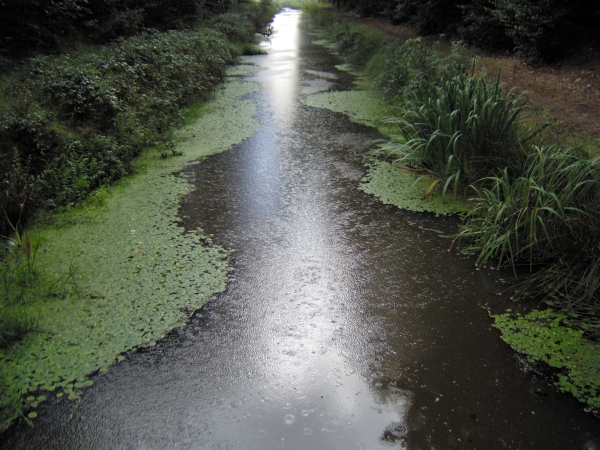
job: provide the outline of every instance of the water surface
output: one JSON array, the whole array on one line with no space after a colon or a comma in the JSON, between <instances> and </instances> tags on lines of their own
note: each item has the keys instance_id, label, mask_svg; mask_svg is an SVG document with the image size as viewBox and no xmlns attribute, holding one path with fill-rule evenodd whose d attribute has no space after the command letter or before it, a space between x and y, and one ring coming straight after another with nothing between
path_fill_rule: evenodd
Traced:
<instances>
[{"instance_id":1,"label":"water surface","mask_svg":"<svg viewBox=\"0 0 600 450\"><path fill-rule=\"evenodd\" d=\"M302 105L303 96L326 90L343 90L351 87L352 77L333 68L340 62L300 26L301 13L287 9L275 18L276 33L268 47L269 54L247 59L263 69L250 77L262 84L262 91L248 95L257 104L262 129L234 149L189 167L181 174L193 182L196 188L181 204L181 218L187 229L200 227L232 252L233 278L224 294L195 314L190 323L150 349L130 354L84 393L81 401L43 405L35 428L17 427L7 434L2 448L122 449L340 449L385 447L414 449L481 448L600 449L600 425L576 400L547 388L535 375L522 371L511 350L500 339L481 305L502 303L500 275L492 271L475 271L472 260L446 251L450 241L432 230L453 231L454 220L403 211L381 204L356 188L364 174L360 153L362 145L378 133L339 114Z\"/></svg>"}]
</instances>

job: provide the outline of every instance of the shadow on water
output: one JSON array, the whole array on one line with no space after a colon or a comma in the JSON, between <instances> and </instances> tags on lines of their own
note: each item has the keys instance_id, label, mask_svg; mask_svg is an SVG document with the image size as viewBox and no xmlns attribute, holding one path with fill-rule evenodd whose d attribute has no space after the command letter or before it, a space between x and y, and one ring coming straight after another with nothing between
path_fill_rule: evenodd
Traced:
<instances>
[{"instance_id":1,"label":"shadow on water","mask_svg":"<svg viewBox=\"0 0 600 450\"><path fill-rule=\"evenodd\" d=\"M447 252L449 241L430 230L452 231L454 220L405 212L383 205L355 188L364 174L360 154L361 145L377 135L376 131L350 122L345 116L300 105L301 96L327 89L349 89L352 77L333 68L338 61L299 27L300 13L288 10L278 15L268 55L249 58L264 69L251 77L264 87L253 95L263 129L234 149L188 168L183 174L197 187L182 203L181 214L187 228L201 227L223 246L232 249L234 276L225 293L194 316L189 325L146 351L130 354L84 394L81 402L44 406L34 429L19 426L9 434L2 448L116 448L157 449L170 448L335 449L391 447L396 448L531 448L600 449L600 425L573 399L549 389L540 390L540 381L520 370L511 351L500 339L480 305L504 302L498 273L473 270L473 261Z\"/></svg>"}]
</instances>

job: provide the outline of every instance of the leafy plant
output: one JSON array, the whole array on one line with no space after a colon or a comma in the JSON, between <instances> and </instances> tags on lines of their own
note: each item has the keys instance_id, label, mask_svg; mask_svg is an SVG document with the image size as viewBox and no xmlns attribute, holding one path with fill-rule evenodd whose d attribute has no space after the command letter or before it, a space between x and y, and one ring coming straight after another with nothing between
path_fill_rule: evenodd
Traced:
<instances>
[{"instance_id":1,"label":"leafy plant","mask_svg":"<svg viewBox=\"0 0 600 450\"><path fill-rule=\"evenodd\" d=\"M575 149L564 149L554 146L535 148L536 152L529 157L523 176L510 177L505 169L500 175L488 178L489 187L476 188L477 195L476 206L470 214L460 236L474 239L476 247L481 249L477 264L483 264L493 257L498 258L500 264L507 260L515 264L520 261L526 261L529 265L542 263L555 258L558 252L563 257L575 252L579 258L584 256L589 239L594 236L593 229L598 217L596 207L599 174L598 159L586 159Z\"/></svg>"},{"instance_id":2,"label":"leafy plant","mask_svg":"<svg viewBox=\"0 0 600 450\"><path fill-rule=\"evenodd\" d=\"M520 145L519 118L523 105L523 98L511 92L504 94L499 79L491 84L482 74L463 73L447 78L437 85L430 81L423 81L406 101L406 110L395 116L384 119L385 123L399 130L398 134L383 142L375 153L386 156L396 163L424 170L445 179L444 193L452 183L456 186L462 180L471 183L489 175L499 168L505 168L512 173L520 173L522 164L527 156Z\"/></svg>"},{"instance_id":3,"label":"leafy plant","mask_svg":"<svg viewBox=\"0 0 600 450\"><path fill-rule=\"evenodd\" d=\"M402 43L398 40L391 41L383 50L380 57L376 57L369 65L376 64L376 68L369 68L378 72L375 78L375 86L382 91L388 100L395 101L404 99L412 92L421 87L423 83L430 83L436 87L445 79L458 75L462 70L462 58L454 51L450 57L444 57L423 42L422 38L414 38Z\"/></svg>"},{"instance_id":4,"label":"leafy plant","mask_svg":"<svg viewBox=\"0 0 600 450\"><path fill-rule=\"evenodd\" d=\"M462 13L462 20L458 28L458 34L462 40L479 48L492 51L513 50L514 44L511 38L507 35L505 26L501 18L494 14L496 0L473 0L459 7Z\"/></svg>"},{"instance_id":5,"label":"leafy plant","mask_svg":"<svg viewBox=\"0 0 600 450\"><path fill-rule=\"evenodd\" d=\"M342 55L347 57L349 62L359 68L364 67L385 43L388 39L384 34L376 30L361 27L344 21L334 20L333 23L328 24L325 34L326 38L334 42L337 46L338 52Z\"/></svg>"},{"instance_id":6,"label":"leafy plant","mask_svg":"<svg viewBox=\"0 0 600 450\"><path fill-rule=\"evenodd\" d=\"M588 159L578 148L564 149L556 146L540 147L528 158L522 176L510 176L507 170L485 180L487 187L476 187L475 207L465 220L457 239L470 242L466 250L478 253L477 265L481 265L493 258L497 259L499 265L510 264L516 270L519 265L527 265L534 274L519 288L522 294L541 295L549 302L588 316L597 317L600 312L598 296L600 284L600 190L600 158Z\"/></svg>"},{"instance_id":7,"label":"leafy plant","mask_svg":"<svg viewBox=\"0 0 600 450\"><path fill-rule=\"evenodd\" d=\"M564 0L542 0L534 2L519 0L494 0L494 8L490 10L491 16L498 19L504 26L506 35L513 40L515 50L522 55L532 60L552 60L561 49L560 35L564 34L558 29L563 25L568 12L568 2Z\"/></svg>"}]
</instances>

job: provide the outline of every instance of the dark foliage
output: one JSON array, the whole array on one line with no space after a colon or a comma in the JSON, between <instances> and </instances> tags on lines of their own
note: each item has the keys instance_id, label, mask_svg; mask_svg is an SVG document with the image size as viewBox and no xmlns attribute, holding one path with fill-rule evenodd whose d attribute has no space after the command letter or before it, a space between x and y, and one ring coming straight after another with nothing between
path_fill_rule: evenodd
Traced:
<instances>
[{"instance_id":1,"label":"dark foliage","mask_svg":"<svg viewBox=\"0 0 600 450\"><path fill-rule=\"evenodd\" d=\"M600 44L600 34L597 22L600 17L600 7L597 3L580 0L381 0L374 2L363 0L336 0L335 5L352 10L361 15L383 15L399 23L410 23L416 26L420 34L437 34L444 33L484 49L494 51L505 50L514 51L533 62L549 62L555 59L568 56L584 46L596 45Z\"/></svg>"},{"instance_id":2,"label":"dark foliage","mask_svg":"<svg viewBox=\"0 0 600 450\"><path fill-rule=\"evenodd\" d=\"M269 1L238 6L223 14L207 14L201 26L185 30L172 30L164 32L151 28L128 38L122 37L105 46L84 47L70 54L40 56L32 58L11 74L6 74L2 80L0 113L0 235L8 235L11 231L10 223L25 227L36 211L78 204L95 190L133 172L132 160L145 148L157 147L163 156L167 156L172 136L171 131L181 120L179 113L181 108L194 102L207 100L224 77L227 66L235 61L243 43L251 41L255 32L263 29L272 15ZM232 2L171 2L171 16L187 20L192 5L204 7L203 11L220 11ZM133 7L135 2L102 1L89 2L88 6L103 6L95 13L112 14L110 9L125 3ZM154 2L138 2L144 5L143 24L148 24L147 9L168 2L161 0ZM139 8L122 12L135 15ZM166 17L164 24L174 23Z\"/></svg>"},{"instance_id":3,"label":"dark foliage","mask_svg":"<svg viewBox=\"0 0 600 450\"><path fill-rule=\"evenodd\" d=\"M56 0L1 0L0 5L0 55L10 58L42 52L55 51L65 44L70 44L74 39L91 43L103 43L116 38L132 36L146 29L168 30L186 28L200 21L229 11L234 8L249 2L249 0Z\"/></svg>"}]
</instances>

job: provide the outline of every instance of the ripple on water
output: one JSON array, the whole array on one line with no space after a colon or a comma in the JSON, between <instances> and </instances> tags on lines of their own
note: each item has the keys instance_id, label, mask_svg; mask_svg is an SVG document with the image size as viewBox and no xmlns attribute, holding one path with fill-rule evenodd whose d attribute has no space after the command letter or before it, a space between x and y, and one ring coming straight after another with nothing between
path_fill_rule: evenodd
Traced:
<instances>
[{"instance_id":1,"label":"ripple on water","mask_svg":"<svg viewBox=\"0 0 600 450\"><path fill-rule=\"evenodd\" d=\"M328 432L335 432L339 429L339 425L335 422L326 422L323 427L323 431Z\"/></svg>"},{"instance_id":2,"label":"ripple on water","mask_svg":"<svg viewBox=\"0 0 600 450\"><path fill-rule=\"evenodd\" d=\"M383 436L383 440L390 442L395 442L405 437L408 433L408 428L403 423L394 422L389 425L385 430Z\"/></svg>"}]
</instances>

